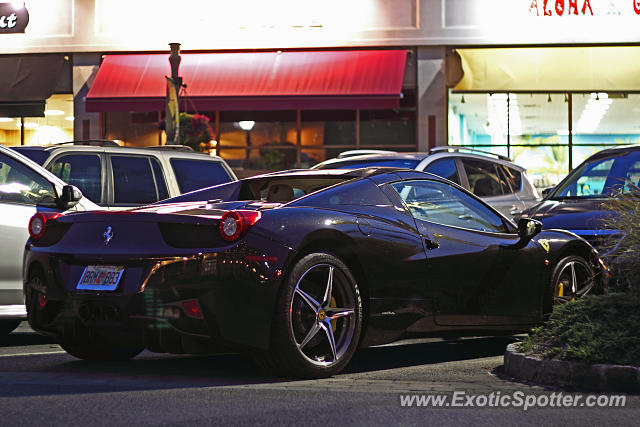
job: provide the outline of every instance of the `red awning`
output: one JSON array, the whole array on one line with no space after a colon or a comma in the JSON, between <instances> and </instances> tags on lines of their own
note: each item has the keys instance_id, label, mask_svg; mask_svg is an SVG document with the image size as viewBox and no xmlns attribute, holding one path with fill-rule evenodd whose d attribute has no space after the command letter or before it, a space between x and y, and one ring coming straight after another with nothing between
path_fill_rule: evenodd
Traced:
<instances>
[{"instance_id":1,"label":"red awning","mask_svg":"<svg viewBox=\"0 0 640 427\"><path fill-rule=\"evenodd\" d=\"M404 74L406 50L361 50L357 51L312 51L229 53L186 53L181 55L180 73L186 86L186 100L181 101L181 110L185 104L192 110L192 103L199 111L230 110L362 109L386 109L398 107ZM86 111L164 111L166 89L165 76L170 75L169 54L135 54L131 55L106 55L86 99Z\"/></svg>"}]
</instances>

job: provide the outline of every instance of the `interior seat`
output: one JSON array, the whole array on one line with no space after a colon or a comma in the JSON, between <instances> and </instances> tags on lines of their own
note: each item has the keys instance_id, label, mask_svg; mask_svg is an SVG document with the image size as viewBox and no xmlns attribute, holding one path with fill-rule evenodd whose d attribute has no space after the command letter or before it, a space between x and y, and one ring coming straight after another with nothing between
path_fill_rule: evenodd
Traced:
<instances>
[{"instance_id":1,"label":"interior seat","mask_svg":"<svg viewBox=\"0 0 640 427\"><path fill-rule=\"evenodd\" d=\"M286 203L293 200L295 198L293 189L290 185L286 184L275 184L269 187L266 200L267 202L282 203Z\"/></svg>"}]
</instances>

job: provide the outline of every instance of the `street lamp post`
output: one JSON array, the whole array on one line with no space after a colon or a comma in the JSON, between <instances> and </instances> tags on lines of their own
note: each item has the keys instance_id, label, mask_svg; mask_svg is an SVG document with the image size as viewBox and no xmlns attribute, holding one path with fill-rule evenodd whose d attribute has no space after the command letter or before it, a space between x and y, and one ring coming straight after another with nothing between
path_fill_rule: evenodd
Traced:
<instances>
[{"instance_id":1,"label":"street lamp post","mask_svg":"<svg viewBox=\"0 0 640 427\"><path fill-rule=\"evenodd\" d=\"M248 163L250 155L250 146L251 144L250 133L253 128L255 124L255 121L251 121L245 120L247 121L239 121L238 124L241 129L245 131L246 137L246 146L245 165L245 167Z\"/></svg>"},{"instance_id":2,"label":"street lamp post","mask_svg":"<svg viewBox=\"0 0 640 427\"><path fill-rule=\"evenodd\" d=\"M180 144L179 125L179 92L182 85L182 78L179 74L179 66L181 61L180 52L180 43L169 43L170 47L170 53L169 60L171 68L171 77L166 77L167 83L166 115L165 120L165 129L167 136L167 143L176 144Z\"/></svg>"}]
</instances>

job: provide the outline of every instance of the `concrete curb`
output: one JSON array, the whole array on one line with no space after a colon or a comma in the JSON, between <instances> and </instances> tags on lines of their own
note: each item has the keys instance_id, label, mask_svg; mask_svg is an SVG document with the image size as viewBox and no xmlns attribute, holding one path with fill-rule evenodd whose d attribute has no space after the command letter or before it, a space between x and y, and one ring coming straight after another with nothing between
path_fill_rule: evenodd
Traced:
<instances>
[{"instance_id":1,"label":"concrete curb","mask_svg":"<svg viewBox=\"0 0 640 427\"><path fill-rule=\"evenodd\" d=\"M588 391L611 392L640 393L640 368L631 366L603 364L596 364L590 365L583 362L579 362L550 359L540 359L517 352L517 342L507 346L504 358L504 369L506 374L516 379L550 385L587 390Z\"/></svg>"}]
</instances>

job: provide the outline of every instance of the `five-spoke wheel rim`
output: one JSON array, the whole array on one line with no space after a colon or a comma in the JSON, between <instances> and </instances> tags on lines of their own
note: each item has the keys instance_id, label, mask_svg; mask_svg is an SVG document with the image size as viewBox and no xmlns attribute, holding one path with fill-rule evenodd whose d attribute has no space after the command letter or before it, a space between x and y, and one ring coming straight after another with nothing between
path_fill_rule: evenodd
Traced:
<instances>
[{"instance_id":1,"label":"five-spoke wheel rim","mask_svg":"<svg viewBox=\"0 0 640 427\"><path fill-rule=\"evenodd\" d=\"M305 271L297 282L291 299L290 310L290 316L291 326L297 348L303 357L313 364L321 366L329 366L339 362L351 345L356 327L355 298L349 279L341 269L331 264L323 263L314 265Z\"/></svg>"},{"instance_id":2,"label":"five-spoke wheel rim","mask_svg":"<svg viewBox=\"0 0 640 427\"><path fill-rule=\"evenodd\" d=\"M568 262L562 266L555 284L554 295L554 304L556 305L565 303L581 297L590 292L594 285L593 275L589 267L582 262L574 260Z\"/></svg>"}]
</instances>

